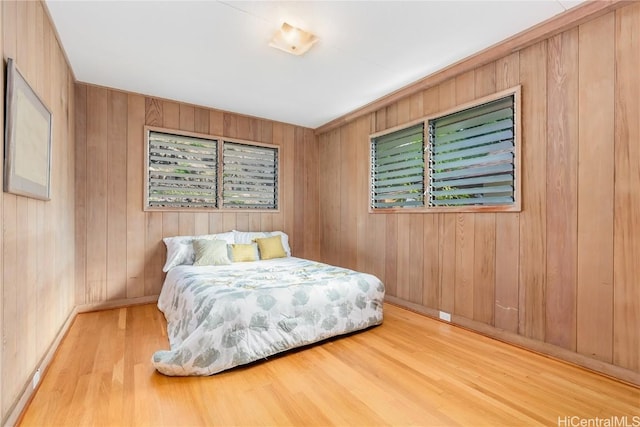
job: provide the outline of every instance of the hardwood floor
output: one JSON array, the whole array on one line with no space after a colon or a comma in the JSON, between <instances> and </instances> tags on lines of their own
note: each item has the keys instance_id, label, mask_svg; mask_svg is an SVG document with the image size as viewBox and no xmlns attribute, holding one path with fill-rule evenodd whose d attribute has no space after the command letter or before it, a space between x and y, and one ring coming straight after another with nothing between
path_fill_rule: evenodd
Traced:
<instances>
[{"instance_id":1,"label":"hardwood floor","mask_svg":"<svg viewBox=\"0 0 640 427\"><path fill-rule=\"evenodd\" d=\"M153 351L168 347L164 317L152 304L79 315L62 344L38 391L21 419L21 426L86 425L139 425L162 426L200 425L489 425L536 425L573 426L584 420L624 420L627 426L640 426L640 390L604 377L387 304L384 324L364 332L333 340L209 377L167 377L155 372L150 362Z\"/></svg>"}]
</instances>

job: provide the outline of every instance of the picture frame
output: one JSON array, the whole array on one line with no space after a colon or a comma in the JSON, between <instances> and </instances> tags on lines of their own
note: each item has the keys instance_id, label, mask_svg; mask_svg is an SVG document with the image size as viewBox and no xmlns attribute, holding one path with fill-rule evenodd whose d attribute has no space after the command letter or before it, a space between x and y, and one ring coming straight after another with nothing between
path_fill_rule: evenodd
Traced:
<instances>
[{"instance_id":1,"label":"picture frame","mask_svg":"<svg viewBox=\"0 0 640 427\"><path fill-rule=\"evenodd\" d=\"M18 195L44 200L50 200L52 137L52 113L32 88L17 67L13 59L7 58L6 99L5 109L6 113L4 159L4 191Z\"/></svg>"}]
</instances>

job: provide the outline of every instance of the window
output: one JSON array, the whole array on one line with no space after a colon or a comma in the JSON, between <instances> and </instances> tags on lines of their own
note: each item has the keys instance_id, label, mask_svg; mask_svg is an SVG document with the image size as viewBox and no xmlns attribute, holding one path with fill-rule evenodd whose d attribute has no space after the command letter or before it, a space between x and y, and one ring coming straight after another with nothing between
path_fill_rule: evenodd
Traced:
<instances>
[{"instance_id":1,"label":"window","mask_svg":"<svg viewBox=\"0 0 640 427\"><path fill-rule=\"evenodd\" d=\"M239 208L254 208L277 209L277 173L278 153L276 149L268 147L256 146L225 141L223 155L223 202L226 207Z\"/></svg>"},{"instance_id":2,"label":"window","mask_svg":"<svg viewBox=\"0 0 640 427\"><path fill-rule=\"evenodd\" d=\"M519 192L518 152L519 124L519 100L520 88L517 87L434 117L427 117L402 128L371 135L371 181L370 210L381 212L452 211L520 211Z\"/></svg>"},{"instance_id":3,"label":"window","mask_svg":"<svg viewBox=\"0 0 640 427\"><path fill-rule=\"evenodd\" d=\"M217 167L218 141L214 139L206 139L187 136L150 131L148 137L148 194L147 203L149 207L172 208L200 207L209 208L217 208Z\"/></svg>"},{"instance_id":4,"label":"window","mask_svg":"<svg viewBox=\"0 0 640 427\"><path fill-rule=\"evenodd\" d=\"M214 136L193 134L147 127L147 179L145 193L146 198L145 209L160 210L205 209L249 209L278 210L278 147L265 144L229 140Z\"/></svg>"},{"instance_id":5,"label":"window","mask_svg":"<svg viewBox=\"0 0 640 427\"><path fill-rule=\"evenodd\" d=\"M429 140L428 144L429 158L429 206L478 205L509 205L514 203L514 155L515 151L514 108L514 95L428 121Z\"/></svg>"},{"instance_id":6,"label":"window","mask_svg":"<svg viewBox=\"0 0 640 427\"><path fill-rule=\"evenodd\" d=\"M414 126L372 138L371 161L371 207L376 208L420 207L424 205L424 125L421 123Z\"/></svg>"}]
</instances>

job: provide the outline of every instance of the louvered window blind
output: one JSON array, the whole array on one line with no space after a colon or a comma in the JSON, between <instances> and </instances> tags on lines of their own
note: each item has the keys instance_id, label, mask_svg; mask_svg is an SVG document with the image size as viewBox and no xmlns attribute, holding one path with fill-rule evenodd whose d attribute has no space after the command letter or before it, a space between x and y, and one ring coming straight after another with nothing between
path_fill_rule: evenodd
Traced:
<instances>
[{"instance_id":1,"label":"louvered window blind","mask_svg":"<svg viewBox=\"0 0 640 427\"><path fill-rule=\"evenodd\" d=\"M153 207L180 208L203 207L213 208L217 207L217 140L213 140L158 132L149 131L148 196L148 206Z\"/></svg>"},{"instance_id":2,"label":"louvered window blind","mask_svg":"<svg viewBox=\"0 0 640 427\"><path fill-rule=\"evenodd\" d=\"M488 103L429 121L428 127L429 137L428 147L429 153L429 206L492 206L514 204L514 96L511 95Z\"/></svg>"},{"instance_id":3,"label":"louvered window blind","mask_svg":"<svg viewBox=\"0 0 640 427\"><path fill-rule=\"evenodd\" d=\"M224 141L223 146L223 207L228 208L242 208L277 209L278 165L278 151L274 148L249 145Z\"/></svg>"},{"instance_id":4,"label":"louvered window blind","mask_svg":"<svg viewBox=\"0 0 640 427\"><path fill-rule=\"evenodd\" d=\"M418 207L424 206L424 123L388 134L373 138L371 146L371 208L395 208Z\"/></svg>"}]
</instances>

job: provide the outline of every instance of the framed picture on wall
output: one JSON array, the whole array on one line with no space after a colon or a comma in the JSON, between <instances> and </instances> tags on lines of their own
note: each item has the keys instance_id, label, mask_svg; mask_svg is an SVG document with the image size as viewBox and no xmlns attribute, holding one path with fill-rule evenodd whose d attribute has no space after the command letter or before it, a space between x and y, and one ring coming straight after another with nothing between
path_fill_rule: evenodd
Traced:
<instances>
[{"instance_id":1,"label":"framed picture on wall","mask_svg":"<svg viewBox=\"0 0 640 427\"><path fill-rule=\"evenodd\" d=\"M15 194L50 201L51 150L52 138L52 114L41 99L34 91L17 68L14 62L10 57L7 61L6 110L4 164L4 191Z\"/></svg>"}]
</instances>

